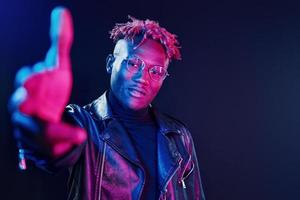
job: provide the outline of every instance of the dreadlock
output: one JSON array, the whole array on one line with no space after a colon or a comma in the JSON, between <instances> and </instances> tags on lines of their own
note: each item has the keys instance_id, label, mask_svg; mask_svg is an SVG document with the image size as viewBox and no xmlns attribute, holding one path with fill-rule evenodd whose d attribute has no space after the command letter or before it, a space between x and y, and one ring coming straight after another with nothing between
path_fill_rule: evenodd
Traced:
<instances>
[{"instance_id":1,"label":"dreadlock","mask_svg":"<svg viewBox=\"0 0 300 200\"><path fill-rule=\"evenodd\" d=\"M164 28L159 26L159 23L148 19L144 20L140 20L130 16L127 17L132 21L130 21L126 23L117 23L114 28L110 31L110 38L115 42L116 42L120 39L124 39L133 41L135 37L142 35L144 39L145 38L149 38L157 41L161 43L164 47L166 51L167 55L169 59L174 59L179 60L181 59L181 55L179 49L179 43L176 38L177 38L177 36L169 32Z\"/></svg>"}]
</instances>

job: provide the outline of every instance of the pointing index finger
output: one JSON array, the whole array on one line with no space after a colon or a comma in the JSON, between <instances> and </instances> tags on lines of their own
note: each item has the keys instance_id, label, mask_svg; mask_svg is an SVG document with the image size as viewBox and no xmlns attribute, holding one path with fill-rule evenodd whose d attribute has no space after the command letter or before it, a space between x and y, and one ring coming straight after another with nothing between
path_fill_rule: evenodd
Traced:
<instances>
[{"instance_id":1,"label":"pointing index finger","mask_svg":"<svg viewBox=\"0 0 300 200\"><path fill-rule=\"evenodd\" d=\"M57 7L55 8L54 8L51 14L50 36L51 40L51 46L47 54L46 59L46 65L51 66L57 66L62 69L69 69L70 67L70 50L72 45L73 39L73 23L71 14L69 10L63 7Z\"/></svg>"}]
</instances>

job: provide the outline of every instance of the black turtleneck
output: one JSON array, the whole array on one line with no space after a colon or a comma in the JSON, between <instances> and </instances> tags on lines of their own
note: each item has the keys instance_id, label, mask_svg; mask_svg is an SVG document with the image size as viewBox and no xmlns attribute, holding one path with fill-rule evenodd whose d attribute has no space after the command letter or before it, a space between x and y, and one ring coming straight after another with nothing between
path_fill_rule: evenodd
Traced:
<instances>
[{"instance_id":1,"label":"black turtleneck","mask_svg":"<svg viewBox=\"0 0 300 200\"><path fill-rule=\"evenodd\" d=\"M148 107L144 109L138 110L134 110L124 107L110 89L108 96L108 100L112 109L114 115L121 123L128 132L137 152L142 163L143 167L145 171L145 184L143 189L142 198L149 200L158 199L158 195L157 168L157 148L156 136L158 129L158 127Z\"/></svg>"}]
</instances>

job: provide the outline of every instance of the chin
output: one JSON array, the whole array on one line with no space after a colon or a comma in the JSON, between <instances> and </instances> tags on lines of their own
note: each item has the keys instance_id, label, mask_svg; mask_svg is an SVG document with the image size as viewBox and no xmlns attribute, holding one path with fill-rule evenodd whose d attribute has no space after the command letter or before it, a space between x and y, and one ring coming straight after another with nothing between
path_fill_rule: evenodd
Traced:
<instances>
[{"instance_id":1,"label":"chin","mask_svg":"<svg viewBox=\"0 0 300 200\"><path fill-rule=\"evenodd\" d=\"M149 105L148 104L137 102L133 102L129 104L129 108L133 110L140 110L145 108Z\"/></svg>"}]
</instances>

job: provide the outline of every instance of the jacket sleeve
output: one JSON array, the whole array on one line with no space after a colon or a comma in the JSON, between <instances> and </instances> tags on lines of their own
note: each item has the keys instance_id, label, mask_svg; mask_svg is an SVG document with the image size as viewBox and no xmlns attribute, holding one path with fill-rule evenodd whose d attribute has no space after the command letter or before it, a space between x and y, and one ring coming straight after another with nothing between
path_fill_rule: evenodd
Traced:
<instances>
[{"instance_id":1,"label":"jacket sleeve","mask_svg":"<svg viewBox=\"0 0 300 200\"><path fill-rule=\"evenodd\" d=\"M24 114L16 109L12 113L12 121L14 128L14 132L18 147L23 150L25 159L33 161L36 166L50 173L56 173L61 169L69 167L76 163L80 156L83 149L85 145L85 142L80 145L73 147L69 152L62 156L58 158L54 159L48 154L49 150L43 139L43 132L45 128L45 124L38 119ZM70 105L66 107L63 116L62 121L69 124L77 126L84 127L84 123L81 115L80 114L80 107L76 105Z\"/></svg>"},{"instance_id":2,"label":"jacket sleeve","mask_svg":"<svg viewBox=\"0 0 300 200\"><path fill-rule=\"evenodd\" d=\"M87 141L77 146L74 146L68 153L57 159L51 160L47 163L46 163L45 167L43 166L41 167L51 172L56 172L60 170L60 169L67 168L72 166L78 161L82 154L84 148L85 148ZM62 121L72 125L82 127L80 128L85 128L85 118L83 112L85 112L84 109L79 106L74 104L71 104L66 107L64 112L63 114Z\"/></svg>"}]
</instances>

